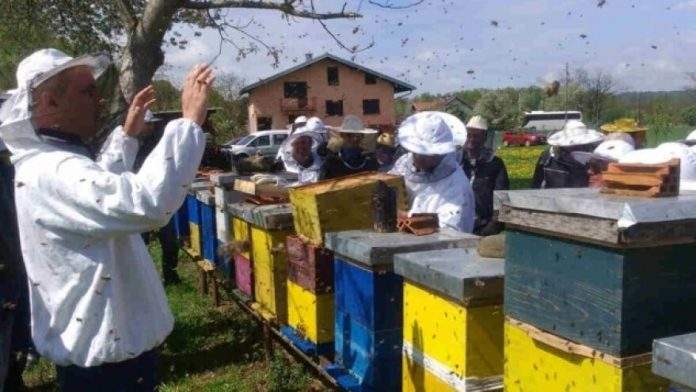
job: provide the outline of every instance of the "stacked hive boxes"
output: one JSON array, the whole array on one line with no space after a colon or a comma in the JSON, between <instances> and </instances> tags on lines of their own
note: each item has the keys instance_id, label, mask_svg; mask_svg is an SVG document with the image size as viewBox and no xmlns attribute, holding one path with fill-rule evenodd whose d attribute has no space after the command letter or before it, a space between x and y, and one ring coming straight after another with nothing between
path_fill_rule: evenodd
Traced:
<instances>
[{"instance_id":1,"label":"stacked hive boxes","mask_svg":"<svg viewBox=\"0 0 696 392\"><path fill-rule=\"evenodd\" d=\"M696 263L692 263L696 250L693 234L696 230L693 208L696 195L657 199L609 197L590 189L500 192L500 217L512 230L507 235L505 299L505 389L509 391L543 390L666 391L666 381L650 373L652 339L696 330L696 313L685 310L696 306Z\"/></svg>"},{"instance_id":2,"label":"stacked hive boxes","mask_svg":"<svg viewBox=\"0 0 696 392\"><path fill-rule=\"evenodd\" d=\"M324 233L331 231L372 227L372 194L379 180L398 189L401 204L405 199L403 180L398 177L376 173L367 173L317 183L291 189L290 198L293 208L294 225L297 235L288 237L286 247L288 255L288 324L282 331L296 346L309 355L320 355L329 356L333 352L334 336L334 322L333 255L331 251L323 247Z\"/></svg>"},{"instance_id":3,"label":"stacked hive boxes","mask_svg":"<svg viewBox=\"0 0 696 392\"><path fill-rule=\"evenodd\" d=\"M503 362L503 285L504 267L502 259L482 259L475 249L453 249L402 254L395 257L394 271L404 278L403 298L404 308L402 372L403 376L402 391L422 391L429 392L474 390L479 391L499 390L502 386Z\"/></svg>"},{"instance_id":4,"label":"stacked hive boxes","mask_svg":"<svg viewBox=\"0 0 696 392\"><path fill-rule=\"evenodd\" d=\"M217 236L215 214L215 198L212 192L207 190L197 192L197 199L199 203L200 222L199 226L201 241L201 258L217 268L219 268L217 246Z\"/></svg>"},{"instance_id":5,"label":"stacked hive boxes","mask_svg":"<svg viewBox=\"0 0 696 392\"><path fill-rule=\"evenodd\" d=\"M659 339L655 340L653 344L653 363L652 368L654 373L672 381L670 388L670 392L696 392L696 333L682 335Z\"/></svg>"},{"instance_id":6,"label":"stacked hive boxes","mask_svg":"<svg viewBox=\"0 0 696 392\"><path fill-rule=\"evenodd\" d=\"M292 233L292 215L290 206L286 204L264 205L257 205L249 203L234 203L227 206L232 220L234 238L238 248L235 257L235 272L237 287L246 294L250 294L253 285L254 307L268 320L284 325L287 321L287 295L286 291L287 269L287 259L285 251L285 238Z\"/></svg>"},{"instance_id":7,"label":"stacked hive boxes","mask_svg":"<svg viewBox=\"0 0 696 392\"><path fill-rule=\"evenodd\" d=\"M200 203L197 197L197 192L210 188L211 184L206 181L199 181L192 184L189 193L186 197L185 202L189 223L189 243L186 249L191 256L196 257L202 257L202 241L200 225L201 225L201 208Z\"/></svg>"},{"instance_id":8,"label":"stacked hive boxes","mask_svg":"<svg viewBox=\"0 0 696 392\"><path fill-rule=\"evenodd\" d=\"M325 246L334 252L335 326L335 364L327 368L343 388L353 391L393 391L401 389L402 376L401 372L403 332L403 279L393 272L394 256L398 254L437 249L474 246L478 241L478 237L443 229L440 233L422 236L399 233L377 233L370 230L355 230L326 234Z\"/></svg>"},{"instance_id":9,"label":"stacked hive boxes","mask_svg":"<svg viewBox=\"0 0 696 392\"><path fill-rule=\"evenodd\" d=\"M234 286L235 275L234 274L234 263L232 259L232 255L228 251L233 240L232 235L232 222L227 209L227 205L233 201L233 190L234 182L239 176L233 173L218 173L211 174L210 178L215 187L214 191L215 199L215 215L217 246L216 251L217 260L216 264L223 275L225 283L230 287Z\"/></svg>"}]
</instances>

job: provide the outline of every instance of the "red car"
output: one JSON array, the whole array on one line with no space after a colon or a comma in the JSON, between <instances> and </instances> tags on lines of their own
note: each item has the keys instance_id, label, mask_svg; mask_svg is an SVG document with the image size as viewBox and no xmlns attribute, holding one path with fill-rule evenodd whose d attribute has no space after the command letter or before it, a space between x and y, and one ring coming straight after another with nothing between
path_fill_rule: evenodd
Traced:
<instances>
[{"instance_id":1,"label":"red car","mask_svg":"<svg viewBox=\"0 0 696 392\"><path fill-rule=\"evenodd\" d=\"M503 133L502 140L502 144L505 146L528 146L545 144L547 140L545 135L540 133L523 130L517 131L507 131Z\"/></svg>"}]
</instances>

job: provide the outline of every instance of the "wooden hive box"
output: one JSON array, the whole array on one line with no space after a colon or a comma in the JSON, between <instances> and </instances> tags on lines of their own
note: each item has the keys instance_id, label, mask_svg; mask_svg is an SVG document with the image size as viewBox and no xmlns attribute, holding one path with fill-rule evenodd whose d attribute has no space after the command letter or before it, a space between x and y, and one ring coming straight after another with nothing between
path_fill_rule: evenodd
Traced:
<instances>
[{"instance_id":1,"label":"wooden hive box","mask_svg":"<svg viewBox=\"0 0 696 392\"><path fill-rule=\"evenodd\" d=\"M244 242L243 238L248 238L246 245L249 249L248 255L252 276L242 276L240 281L248 280L253 277L254 298L255 302L252 306L267 319L282 325L287 324L287 259L285 249L285 238L292 233L292 218L290 206L286 204L270 205L257 205L249 203L234 203L227 206L233 221L233 232L240 235L234 240ZM234 261L244 263L245 252L240 252L242 258L238 258Z\"/></svg>"},{"instance_id":2,"label":"wooden hive box","mask_svg":"<svg viewBox=\"0 0 696 392\"><path fill-rule=\"evenodd\" d=\"M672 381L671 390L678 392L691 392L696 391L696 333L687 334L669 337L655 340L653 346L653 357L652 370L656 374Z\"/></svg>"},{"instance_id":3,"label":"wooden hive box","mask_svg":"<svg viewBox=\"0 0 696 392\"><path fill-rule=\"evenodd\" d=\"M402 367L404 391L422 391L499 390L502 386L503 362L503 288L504 262L500 259L482 259L474 248L408 253L396 256L395 272L404 278L403 353Z\"/></svg>"},{"instance_id":4,"label":"wooden hive box","mask_svg":"<svg viewBox=\"0 0 696 392\"><path fill-rule=\"evenodd\" d=\"M290 189L290 200L293 207L293 213L294 225L296 233L315 245L322 246L325 233L357 229L364 229L371 228L373 224L372 196L378 181L384 181L387 185L397 188L397 203L399 209L406 209L407 198L403 178L383 173L365 173L316 183Z\"/></svg>"},{"instance_id":5,"label":"wooden hive box","mask_svg":"<svg viewBox=\"0 0 696 392\"><path fill-rule=\"evenodd\" d=\"M475 246L478 241L478 236L444 229L438 233L422 236L400 233L377 233L370 230L357 230L325 234L325 247L334 252L335 330L335 349L336 365L341 366L354 382L363 387L379 390L390 390L397 385L401 386L401 356L403 324L403 279L393 271L396 254L428 250Z\"/></svg>"},{"instance_id":6,"label":"wooden hive box","mask_svg":"<svg viewBox=\"0 0 696 392\"><path fill-rule=\"evenodd\" d=\"M189 222L189 242L187 251L194 257L201 257L201 242L202 240L200 230L201 217L200 216L200 204L197 199L195 194L189 194L186 198L186 204Z\"/></svg>"},{"instance_id":7,"label":"wooden hive box","mask_svg":"<svg viewBox=\"0 0 696 392\"><path fill-rule=\"evenodd\" d=\"M286 250L288 262L288 327L282 331L295 345L308 355L319 355L330 356L333 351L334 331L333 261L333 252L307 243L298 236L293 235L286 238Z\"/></svg>"},{"instance_id":8,"label":"wooden hive box","mask_svg":"<svg viewBox=\"0 0 696 392\"><path fill-rule=\"evenodd\" d=\"M696 330L696 313L685 310L696 308L696 244L689 244L636 249L614 249L520 231L507 231L505 302L506 315L609 354L621 357L645 353L651 350L653 339Z\"/></svg>"},{"instance_id":9,"label":"wooden hive box","mask_svg":"<svg viewBox=\"0 0 696 392\"><path fill-rule=\"evenodd\" d=\"M606 171L602 172L603 193L631 196L646 197L670 197L679 195L680 187L680 159L673 159L668 162L663 164L630 164L610 163Z\"/></svg>"},{"instance_id":10,"label":"wooden hive box","mask_svg":"<svg viewBox=\"0 0 696 392\"><path fill-rule=\"evenodd\" d=\"M505 354L504 387L506 392L539 391L591 391L614 392L667 392L669 384L667 380L651 373L650 354L621 358L613 357L554 335L513 319L507 318L505 324Z\"/></svg>"},{"instance_id":11,"label":"wooden hive box","mask_svg":"<svg viewBox=\"0 0 696 392\"><path fill-rule=\"evenodd\" d=\"M218 245L215 215L215 199L213 194L208 190L197 192L197 198L199 202L200 214L200 224L199 226L201 238L201 257L214 265L221 270L225 267L219 264L218 249Z\"/></svg>"}]
</instances>

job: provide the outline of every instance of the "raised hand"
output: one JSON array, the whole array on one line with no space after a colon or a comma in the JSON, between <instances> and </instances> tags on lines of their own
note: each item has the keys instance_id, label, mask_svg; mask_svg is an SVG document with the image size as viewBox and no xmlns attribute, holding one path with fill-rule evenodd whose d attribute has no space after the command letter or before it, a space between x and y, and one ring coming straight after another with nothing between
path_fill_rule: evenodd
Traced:
<instances>
[{"instance_id":1,"label":"raised hand","mask_svg":"<svg viewBox=\"0 0 696 392\"><path fill-rule=\"evenodd\" d=\"M200 64L194 67L189 73L186 78L184 84L181 97L183 117L195 121L198 125L202 125L206 118L207 110L207 101L215 78L213 74L213 70L208 65Z\"/></svg>"},{"instance_id":2,"label":"raised hand","mask_svg":"<svg viewBox=\"0 0 696 392\"><path fill-rule=\"evenodd\" d=\"M124 132L129 136L134 137L143 131L145 122L144 119L146 112L152 104L156 101L155 96L155 91L153 86L149 85L136 94L129 108L123 128Z\"/></svg>"}]
</instances>

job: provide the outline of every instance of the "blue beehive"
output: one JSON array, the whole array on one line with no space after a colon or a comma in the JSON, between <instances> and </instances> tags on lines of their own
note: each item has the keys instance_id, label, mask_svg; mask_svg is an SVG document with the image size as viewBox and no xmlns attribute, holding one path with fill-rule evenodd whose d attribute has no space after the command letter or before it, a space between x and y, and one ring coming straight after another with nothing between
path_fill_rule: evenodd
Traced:
<instances>
[{"instance_id":1,"label":"blue beehive","mask_svg":"<svg viewBox=\"0 0 696 392\"><path fill-rule=\"evenodd\" d=\"M382 390L401 390L402 311L402 278L393 272L394 255L417 251L474 246L478 240L476 236L447 230L427 236L417 236L401 233L378 233L368 230L357 230L325 234L325 247L334 252L335 328L335 364L326 369L337 376L337 380L344 389L357 391Z\"/></svg>"},{"instance_id":2,"label":"blue beehive","mask_svg":"<svg viewBox=\"0 0 696 392\"><path fill-rule=\"evenodd\" d=\"M177 211L173 218L175 234L180 244L188 241L190 232L189 225L188 208L187 203L185 199L181 206Z\"/></svg>"},{"instance_id":3,"label":"blue beehive","mask_svg":"<svg viewBox=\"0 0 696 392\"><path fill-rule=\"evenodd\" d=\"M218 268L222 268L217 252L218 244L215 216L215 200L214 195L208 190L204 191L198 192L197 197L200 204L200 224L202 247L202 258L214 264Z\"/></svg>"}]
</instances>

